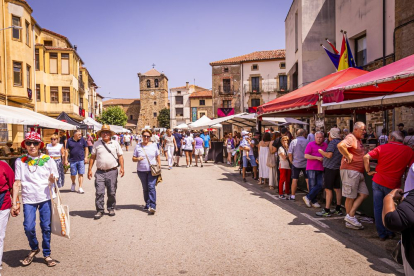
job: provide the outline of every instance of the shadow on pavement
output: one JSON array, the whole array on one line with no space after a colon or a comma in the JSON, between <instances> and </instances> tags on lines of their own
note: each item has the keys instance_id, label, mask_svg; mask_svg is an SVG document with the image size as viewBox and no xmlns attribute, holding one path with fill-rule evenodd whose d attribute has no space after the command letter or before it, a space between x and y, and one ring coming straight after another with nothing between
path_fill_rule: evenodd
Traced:
<instances>
[{"instance_id":1,"label":"shadow on pavement","mask_svg":"<svg viewBox=\"0 0 414 276\"><path fill-rule=\"evenodd\" d=\"M136 210L141 211L147 213L149 212L143 208L145 207L142 205L132 204L128 204L126 205L116 205L115 210L125 210L123 209L128 210L128 209L131 210Z\"/></svg>"},{"instance_id":2,"label":"shadow on pavement","mask_svg":"<svg viewBox=\"0 0 414 276\"><path fill-rule=\"evenodd\" d=\"M70 216L78 216L80 217L92 219L95 216L96 212L95 210L81 210L79 211L70 211Z\"/></svg>"},{"instance_id":3,"label":"shadow on pavement","mask_svg":"<svg viewBox=\"0 0 414 276\"><path fill-rule=\"evenodd\" d=\"M316 220L312 221L308 218L302 215L304 213L314 217L313 209L305 208L297 203L301 204L301 200L297 197L295 205L292 201L282 200L275 200L270 197L274 192L271 190L267 191L268 187L247 182L245 183L237 172L232 173L226 170L228 168L220 168L224 171L221 175L225 177L217 179L221 181L231 181L247 189L252 195L257 196L268 201L295 216L297 216L288 225L311 225L317 228L316 233L326 234L327 235L341 243L347 248L351 249L366 257L372 269L381 273L388 273L392 270L396 275L403 275L400 269L395 273L396 267L386 265L379 259L387 259L392 262L389 253L381 247L367 239L366 237L360 236L352 230L345 228L344 225L336 226L334 221L323 221L325 224L330 223L328 228L321 228L318 224ZM250 179L246 177L249 181Z\"/></svg>"},{"instance_id":4,"label":"shadow on pavement","mask_svg":"<svg viewBox=\"0 0 414 276\"><path fill-rule=\"evenodd\" d=\"M23 261L25 257L29 254L30 250L25 249L22 249L18 250L13 250L5 252L4 251L3 258L3 262L7 264L9 266L14 268L17 267L21 267L23 266L21 262ZM44 263L42 252L41 252L36 256L34 257L33 262L42 263Z\"/></svg>"}]
</instances>

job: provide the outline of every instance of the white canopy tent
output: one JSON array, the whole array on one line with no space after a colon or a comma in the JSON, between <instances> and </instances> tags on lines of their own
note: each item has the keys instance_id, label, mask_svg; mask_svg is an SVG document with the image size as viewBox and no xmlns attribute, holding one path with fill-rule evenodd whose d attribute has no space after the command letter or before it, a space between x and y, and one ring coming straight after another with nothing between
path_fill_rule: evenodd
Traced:
<instances>
[{"instance_id":1,"label":"white canopy tent","mask_svg":"<svg viewBox=\"0 0 414 276\"><path fill-rule=\"evenodd\" d=\"M114 125L110 125L110 129L115 132L118 133L124 132L123 129L125 129L121 126Z\"/></svg>"},{"instance_id":2,"label":"white canopy tent","mask_svg":"<svg viewBox=\"0 0 414 276\"><path fill-rule=\"evenodd\" d=\"M189 126L187 124L183 123L173 128L182 129L189 129Z\"/></svg>"},{"instance_id":3,"label":"white canopy tent","mask_svg":"<svg viewBox=\"0 0 414 276\"><path fill-rule=\"evenodd\" d=\"M93 126L93 128L95 132L101 130L102 126L103 125L99 123L93 119L89 117L88 117L86 118L82 121L82 122L90 126Z\"/></svg>"},{"instance_id":4,"label":"white canopy tent","mask_svg":"<svg viewBox=\"0 0 414 276\"><path fill-rule=\"evenodd\" d=\"M39 113L37 113L28 109L15 107L12 106L0 105L0 123L12 124L23 125L37 125L41 127L52 128L56 129L69 130L76 130L76 126L69 124L47 116Z\"/></svg>"},{"instance_id":5,"label":"white canopy tent","mask_svg":"<svg viewBox=\"0 0 414 276\"><path fill-rule=\"evenodd\" d=\"M194 122L190 124L189 125L190 128L195 130L200 129L202 129L206 127L207 124L209 128L222 128L222 125L218 123L216 124L211 124L210 126L209 122L210 123L214 120L212 120L205 115L204 114L201 118Z\"/></svg>"}]
</instances>

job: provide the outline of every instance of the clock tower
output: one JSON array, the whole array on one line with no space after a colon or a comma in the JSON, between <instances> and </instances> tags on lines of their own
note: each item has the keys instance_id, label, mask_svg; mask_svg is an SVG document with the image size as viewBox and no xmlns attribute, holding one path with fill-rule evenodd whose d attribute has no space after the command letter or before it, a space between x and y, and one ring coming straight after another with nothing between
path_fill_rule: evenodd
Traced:
<instances>
[{"instance_id":1,"label":"clock tower","mask_svg":"<svg viewBox=\"0 0 414 276\"><path fill-rule=\"evenodd\" d=\"M168 107L168 78L164 74L159 72L154 68L143 74L139 73L138 74L140 86L140 112L137 125L137 132L141 132L141 128L142 129L149 126L151 129L154 128L159 127L157 118L160 110Z\"/></svg>"}]
</instances>

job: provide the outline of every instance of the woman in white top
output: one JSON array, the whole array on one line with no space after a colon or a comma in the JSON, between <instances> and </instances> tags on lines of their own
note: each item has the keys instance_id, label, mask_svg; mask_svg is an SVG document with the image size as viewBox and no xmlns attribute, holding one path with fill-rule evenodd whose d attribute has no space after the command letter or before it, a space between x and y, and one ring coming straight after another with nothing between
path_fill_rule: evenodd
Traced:
<instances>
[{"instance_id":1,"label":"woman in white top","mask_svg":"<svg viewBox=\"0 0 414 276\"><path fill-rule=\"evenodd\" d=\"M48 155L41 154L39 150L43 148L44 144L41 139L39 133L34 132L27 133L21 147L27 149L28 153L15 161L15 181L13 187L13 194L11 215L14 217L19 215L20 209L18 200L20 187L23 206L24 221L23 225L31 250L26 258L21 262L25 266L30 265L36 255L40 252L39 243L36 234L36 213L39 212L40 226L42 233L42 244L44 260L48 267L56 266L57 262L51 258L51 209L52 205L50 196L55 197L55 188L49 184L54 183L59 175L56 164Z\"/></svg>"},{"instance_id":2,"label":"woman in white top","mask_svg":"<svg viewBox=\"0 0 414 276\"><path fill-rule=\"evenodd\" d=\"M57 184L59 188L63 187L64 185L65 178L64 177L64 167L62 161L62 157L63 159L65 155L65 151L63 145L58 143L59 138L57 134L53 134L51 137L51 143L46 145L46 154L50 156L56 163L58 169L59 175L59 179L57 180Z\"/></svg>"},{"instance_id":3,"label":"woman in white top","mask_svg":"<svg viewBox=\"0 0 414 276\"><path fill-rule=\"evenodd\" d=\"M150 139L153 134L150 129L144 129L142 132L142 137L143 141L136 145L133 155L132 160L134 162L138 162L137 167L137 173L142 185L144 197L145 205L144 209L148 211L153 214L156 212L156 187L158 176L152 176L150 165L154 165L158 164L161 168L160 152L156 143L152 143Z\"/></svg>"},{"instance_id":4,"label":"woman in white top","mask_svg":"<svg viewBox=\"0 0 414 276\"><path fill-rule=\"evenodd\" d=\"M269 153L269 149L270 139L271 141L270 133L264 133L263 138L260 142L258 146L259 158L258 157L259 165L259 185L264 184L267 178L268 180L269 178L269 168L266 164Z\"/></svg>"},{"instance_id":5,"label":"woman in white top","mask_svg":"<svg viewBox=\"0 0 414 276\"><path fill-rule=\"evenodd\" d=\"M279 184L279 198L283 198L290 199L290 190L291 172L291 168L287 152L288 152L289 144L289 137L285 136L281 138L282 147L281 145L278 150L278 154L280 159L279 166L280 177ZM285 191L286 197L283 193L283 184L285 184Z\"/></svg>"},{"instance_id":6,"label":"woman in white top","mask_svg":"<svg viewBox=\"0 0 414 276\"><path fill-rule=\"evenodd\" d=\"M186 157L187 168L191 166L192 164L192 157L195 140L190 136L190 132L188 130L186 133L186 137L183 138L182 145L182 149L185 153Z\"/></svg>"},{"instance_id":7,"label":"woman in white top","mask_svg":"<svg viewBox=\"0 0 414 276\"><path fill-rule=\"evenodd\" d=\"M171 131L169 128L166 132L166 136L164 136L162 149L163 148L164 149L167 156L168 163L169 169L170 170L172 169L173 161L173 157L174 151L177 151L177 145L174 136L173 137Z\"/></svg>"}]
</instances>

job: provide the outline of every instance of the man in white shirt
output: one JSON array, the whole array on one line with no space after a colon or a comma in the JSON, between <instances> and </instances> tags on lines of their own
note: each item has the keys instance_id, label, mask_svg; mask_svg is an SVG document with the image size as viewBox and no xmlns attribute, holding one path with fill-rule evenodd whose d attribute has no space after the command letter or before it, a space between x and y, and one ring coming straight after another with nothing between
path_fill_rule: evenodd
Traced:
<instances>
[{"instance_id":1,"label":"man in white shirt","mask_svg":"<svg viewBox=\"0 0 414 276\"><path fill-rule=\"evenodd\" d=\"M128 151L128 147L130 146L131 142L131 135L128 133L127 132L124 136L124 140L126 151Z\"/></svg>"},{"instance_id":2,"label":"man in white shirt","mask_svg":"<svg viewBox=\"0 0 414 276\"><path fill-rule=\"evenodd\" d=\"M95 202L97 212L93 219L100 219L104 213L104 207L105 187L108 191L107 208L111 217L115 215L114 209L116 205L116 195L118 171L118 166L120 166L119 172L122 178L124 175L124 161L122 148L116 140L111 140L111 135L116 134L110 130L110 125L103 125L101 130L96 134L103 138L95 143L94 143L89 163L88 175L88 179L92 180L92 168L96 159L97 169L95 176L96 197Z\"/></svg>"}]
</instances>

